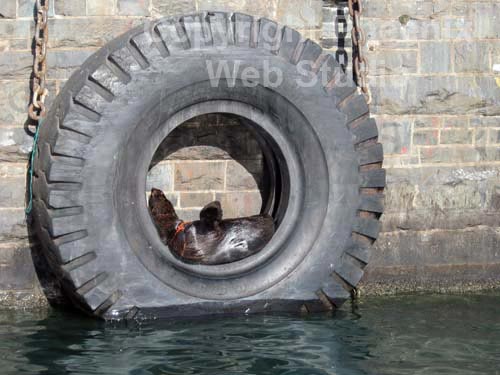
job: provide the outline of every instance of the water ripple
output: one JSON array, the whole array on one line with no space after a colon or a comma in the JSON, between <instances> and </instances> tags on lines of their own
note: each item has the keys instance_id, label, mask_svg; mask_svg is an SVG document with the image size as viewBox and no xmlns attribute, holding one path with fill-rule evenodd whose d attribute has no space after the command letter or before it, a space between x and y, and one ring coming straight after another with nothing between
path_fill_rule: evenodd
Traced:
<instances>
[{"instance_id":1,"label":"water ripple","mask_svg":"<svg viewBox=\"0 0 500 375\"><path fill-rule=\"evenodd\" d=\"M455 375L486 374L500 375L500 295L485 294L466 296L412 296L396 298L366 298L357 306L349 306L331 316L316 316L305 318L281 316L265 316L154 323L130 327L111 327L66 313L53 311L48 315L29 313L0 312L0 371L1 375L20 374L132 374L136 375L165 374L173 375L198 374L231 375L236 374L303 375L422 374L451 374Z\"/></svg>"}]
</instances>

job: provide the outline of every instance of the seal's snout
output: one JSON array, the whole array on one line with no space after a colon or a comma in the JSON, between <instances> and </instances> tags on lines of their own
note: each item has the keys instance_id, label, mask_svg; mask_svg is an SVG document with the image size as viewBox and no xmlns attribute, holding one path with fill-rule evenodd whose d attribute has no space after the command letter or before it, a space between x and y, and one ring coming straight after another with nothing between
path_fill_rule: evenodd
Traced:
<instances>
[{"instance_id":1,"label":"seal's snout","mask_svg":"<svg viewBox=\"0 0 500 375\"><path fill-rule=\"evenodd\" d=\"M153 188L151 191L149 201L149 207L151 212L153 216L158 215L163 215L161 220L165 220L166 217L168 217L172 220L176 220L177 216L174 208L172 204L161 190Z\"/></svg>"},{"instance_id":2,"label":"seal's snout","mask_svg":"<svg viewBox=\"0 0 500 375\"><path fill-rule=\"evenodd\" d=\"M159 197L163 196L163 192L161 190L154 188L152 188L151 191L151 196L155 198L161 198Z\"/></svg>"}]
</instances>

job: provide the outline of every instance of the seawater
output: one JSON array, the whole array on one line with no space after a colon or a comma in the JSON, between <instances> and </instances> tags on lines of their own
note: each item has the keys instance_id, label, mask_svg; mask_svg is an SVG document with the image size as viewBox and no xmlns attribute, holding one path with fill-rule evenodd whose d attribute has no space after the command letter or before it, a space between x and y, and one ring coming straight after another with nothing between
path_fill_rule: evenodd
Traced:
<instances>
[{"instance_id":1,"label":"seawater","mask_svg":"<svg viewBox=\"0 0 500 375\"><path fill-rule=\"evenodd\" d=\"M390 374L469 375L500 374L500 293L485 293L471 295L380 297L363 298L331 314L305 316L249 316L156 322L122 325L107 325L72 313L53 310L45 312L0 311L0 374L136 374L208 374L212 375L235 374L305 374L350 374Z\"/></svg>"}]
</instances>

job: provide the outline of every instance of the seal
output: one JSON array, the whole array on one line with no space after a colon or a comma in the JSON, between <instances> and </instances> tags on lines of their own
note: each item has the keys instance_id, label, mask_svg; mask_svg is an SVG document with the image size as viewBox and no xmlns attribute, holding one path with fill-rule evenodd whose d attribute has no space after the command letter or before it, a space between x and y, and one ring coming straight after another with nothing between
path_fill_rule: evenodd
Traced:
<instances>
[{"instance_id":1,"label":"seal","mask_svg":"<svg viewBox=\"0 0 500 375\"><path fill-rule=\"evenodd\" d=\"M160 189L152 188L148 204L151 215L163 243L169 247L170 251L182 260L193 264L215 265L236 262L252 255L262 250L272 237L275 231L275 226L272 217L268 215L257 215L248 217L224 220L220 202L215 201L208 204L200 211L200 220L189 222L185 222L179 219L172 204Z\"/></svg>"}]
</instances>

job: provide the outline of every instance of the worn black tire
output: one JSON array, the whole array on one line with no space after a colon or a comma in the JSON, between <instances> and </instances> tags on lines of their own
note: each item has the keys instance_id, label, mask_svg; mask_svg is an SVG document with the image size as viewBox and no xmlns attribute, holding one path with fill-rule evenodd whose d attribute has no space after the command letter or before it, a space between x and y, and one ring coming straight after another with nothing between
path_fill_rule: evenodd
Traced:
<instances>
[{"instance_id":1,"label":"worn black tire","mask_svg":"<svg viewBox=\"0 0 500 375\"><path fill-rule=\"evenodd\" d=\"M49 262L60 278L66 294L81 309L95 316L107 319L141 317L165 317L232 312L309 311L332 309L346 300L360 280L369 258L371 245L378 235L385 180L382 146L377 142L377 128L364 98L339 68L335 60L312 41L302 39L297 32L265 19L255 19L243 14L203 13L188 16L164 19L134 29L111 42L92 56L74 73L57 98L42 127L35 161L33 227ZM281 226L269 246L263 252L236 264L220 266L196 266L180 264L161 244L148 215L144 198L145 170L158 143L174 127L187 118L210 111L236 113L251 120L264 129L270 142L280 149L282 165L288 177L288 201ZM224 80L216 87L210 84L206 62L239 61L243 67L254 67L262 73L265 63L284 72L284 82L278 87L269 87L258 77L254 87L244 87L239 70L232 88ZM298 79L316 77L325 65L331 69L326 78L308 87L297 85ZM264 29L272 38L263 38ZM298 66L308 66L304 74Z\"/></svg>"}]
</instances>

